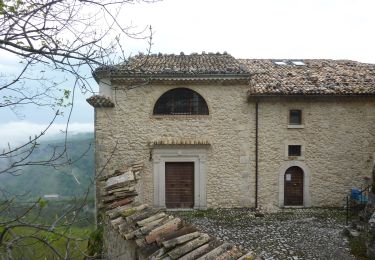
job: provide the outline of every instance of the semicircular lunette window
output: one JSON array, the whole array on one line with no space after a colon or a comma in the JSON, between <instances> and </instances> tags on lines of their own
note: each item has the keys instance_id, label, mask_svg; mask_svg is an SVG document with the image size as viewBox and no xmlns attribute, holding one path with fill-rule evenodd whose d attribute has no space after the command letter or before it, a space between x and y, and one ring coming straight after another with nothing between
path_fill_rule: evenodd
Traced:
<instances>
[{"instance_id":1,"label":"semicircular lunette window","mask_svg":"<svg viewBox=\"0 0 375 260\"><path fill-rule=\"evenodd\" d=\"M184 88L176 88L178 89L173 89L166 92L158 99L154 107L153 114L156 115L209 115L208 107L206 102L201 95L194 91L190 89Z\"/></svg>"}]
</instances>

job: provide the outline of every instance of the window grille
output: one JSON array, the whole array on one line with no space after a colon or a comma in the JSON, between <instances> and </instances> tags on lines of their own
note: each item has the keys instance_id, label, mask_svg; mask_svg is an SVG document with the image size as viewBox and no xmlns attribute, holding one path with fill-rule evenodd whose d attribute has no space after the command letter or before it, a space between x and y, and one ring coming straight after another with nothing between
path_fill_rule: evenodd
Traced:
<instances>
[{"instance_id":1,"label":"window grille","mask_svg":"<svg viewBox=\"0 0 375 260\"><path fill-rule=\"evenodd\" d=\"M194 91L186 88L176 88L168 91L161 96L157 101L154 108L153 114L156 115L208 115L208 108L207 104L201 95Z\"/></svg>"},{"instance_id":2,"label":"window grille","mask_svg":"<svg viewBox=\"0 0 375 260\"><path fill-rule=\"evenodd\" d=\"M289 117L289 124L292 125L301 125L302 123L302 111L300 110L290 110Z\"/></svg>"},{"instance_id":3,"label":"window grille","mask_svg":"<svg viewBox=\"0 0 375 260\"><path fill-rule=\"evenodd\" d=\"M301 156L301 145L289 145L288 148L288 156Z\"/></svg>"}]
</instances>

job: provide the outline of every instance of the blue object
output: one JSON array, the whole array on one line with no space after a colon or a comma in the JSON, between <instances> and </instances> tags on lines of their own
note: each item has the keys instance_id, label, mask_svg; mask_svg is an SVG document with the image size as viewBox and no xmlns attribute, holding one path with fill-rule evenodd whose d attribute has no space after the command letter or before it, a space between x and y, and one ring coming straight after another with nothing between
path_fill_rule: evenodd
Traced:
<instances>
[{"instance_id":1,"label":"blue object","mask_svg":"<svg viewBox=\"0 0 375 260\"><path fill-rule=\"evenodd\" d=\"M368 197L364 195L361 195L360 197L360 201L366 203L368 202Z\"/></svg>"},{"instance_id":2,"label":"blue object","mask_svg":"<svg viewBox=\"0 0 375 260\"><path fill-rule=\"evenodd\" d=\"M355 200L359 200L360 194L361 193L359 189L355 188L352 188L351 191L351 199Z\"/></svg>"},{"instance_id":3,"label":"blue object","mask_svg":"<svg viewBox=\"0 0 375 260\"><path fill-rule=\"evenodd\" d=\"M366 202L367 204L368 198L368 197L363 194L362 195L360 190L356 188L352 188L351 191L351 199L356 200L362 202Z\"/></svg>"}]
</instances>

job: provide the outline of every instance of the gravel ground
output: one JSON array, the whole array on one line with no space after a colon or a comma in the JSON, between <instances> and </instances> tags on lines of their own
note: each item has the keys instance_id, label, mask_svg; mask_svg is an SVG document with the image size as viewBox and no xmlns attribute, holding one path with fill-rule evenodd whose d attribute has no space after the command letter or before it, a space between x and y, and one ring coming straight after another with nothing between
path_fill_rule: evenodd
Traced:
<instances>
[{"instance_id":1,"label":"gravel ground","mask_svg":"<svg viewBox=\"0 0 375 260\"><path fill-rule=\"evenodd\" d=\"M170 212L180 217L197 227L204 232L208 233L215 236L220 239L243 247L247 250L251 250L264 259L338 259L342 260L351 259L355 259L349 252L347 240L341 235L345 218L343 210L333 209L286 209L273 213L257 213L253 210L249 209L217 209L219 210L196 211Z\"/></svg>"}]
</instances>

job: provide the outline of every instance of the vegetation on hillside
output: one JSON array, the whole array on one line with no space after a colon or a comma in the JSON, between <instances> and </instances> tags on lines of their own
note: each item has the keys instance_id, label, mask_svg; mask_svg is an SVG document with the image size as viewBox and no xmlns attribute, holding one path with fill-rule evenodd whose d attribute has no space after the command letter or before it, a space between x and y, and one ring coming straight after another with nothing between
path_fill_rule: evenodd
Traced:
<instances>
[{"instance_id":1,"label":"vegetation on hillside","mask_svg":"<svg viewBox=\"0 0 375 260\"><path fill-rule=\"evenodd\" d=\"M34 200L39 197L50 194L55 194L59 195L58 200L65 200L74 197L83 197L91 186L91 190L88 197L93 198L94 164L93 132L86 134L80 134L68 139L66 146L67 152L72 164L64 164L55 168L42 165L33 165L20 168L16 176L9 174L0 174L0 190L6 190L7 194L0 193L0 199L4 200L13 194L22 195L26 196L18 196L19 200ZM59 150L65 148L65 139L57 139L43 142L35 149L30 159L47 160L56 149ZM0 160L0 169L3 164L10 162ZM62 162L66 158L61 158Z\"/></svg>"},{"instance_id":2,"label":"vegetation on hillside","mask_svg":"<svg viewBox=\"0 0 375 260\"><path fill-rule=\"evenodd\" d=\"M9 255L7 245L12 244L11 253L13 259L65 259L67 255L69 259L81 259L88 253L87 248L88 240L94 229L95 218L95 212L93 186L94 176L93 133L87 133L73 136L67 139L58 139L41 142L30 156L30 160L47 160L55 152L66 147L66 153L71 161L58 167L49 167L45 165L38 165L24 166L17 169L17 176L4 173L0 175L0 256ZM5 167L7 162L3 160L0 164L0 168ZM58 194L58 197L49 197L44 195ZM62 163L67 158L61 158Z\"/></svg>"}]
</instances>

